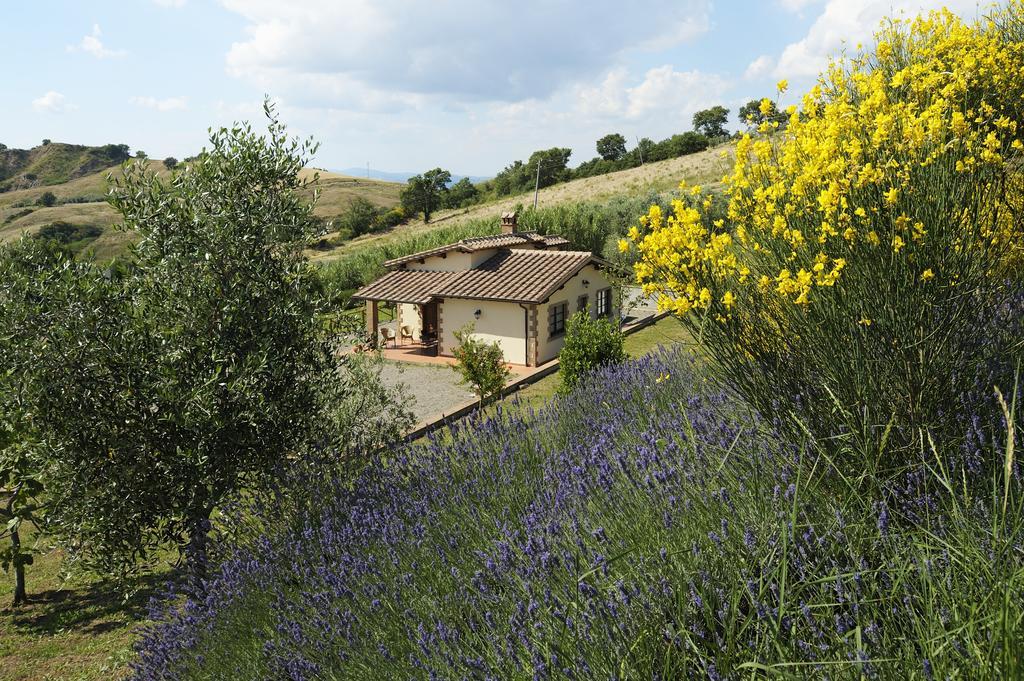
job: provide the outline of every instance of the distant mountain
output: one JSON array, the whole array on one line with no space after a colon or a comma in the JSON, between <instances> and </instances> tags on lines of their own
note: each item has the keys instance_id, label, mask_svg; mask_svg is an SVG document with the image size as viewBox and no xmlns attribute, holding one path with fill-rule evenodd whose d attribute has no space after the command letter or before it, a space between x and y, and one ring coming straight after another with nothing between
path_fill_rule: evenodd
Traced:
<instances>
[{"instance_id":1,"label":"distant mountain","mask_svg":"<svg viewBox=\"0 0 1024 681\"><path fill-rule=\"evenodd\" d=\"M129 158L127 145L112 144L96 147L58 143L47 143L28 150L8 148L0 143L0 192L61 184L119 164Z\"/></svg>"},{"instance_id":2,"label":"distant mountain","mask_svg":"<svg viewBox=\"0 0 1024 681\"><path fill-rule=\"evenodd\" d=\"M350 168L333 171L339 173L356 177L368 177L372 179L394 182L405 183L410 178L420 173L412 172L392 172L370 169L368 176L366 167L362 168ZM452 181L457 182L463 178L467 177L475 184L492 178L488 176L464 176L452 173Z\"/></svg>"}]
</instances>

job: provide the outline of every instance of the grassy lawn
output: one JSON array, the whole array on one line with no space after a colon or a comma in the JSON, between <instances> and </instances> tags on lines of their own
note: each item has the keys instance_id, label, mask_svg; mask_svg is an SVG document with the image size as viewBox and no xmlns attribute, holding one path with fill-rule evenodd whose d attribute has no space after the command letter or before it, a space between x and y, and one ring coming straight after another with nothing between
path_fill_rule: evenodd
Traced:
<instances>
[{"instance_id":1,"label":"grassy lawn","mask_svg":"<svg viewBox=\"0 0 1024 681\"><path fill-rule=\"evenodd\" d=\"M662 319L652 325L635 332L625 337L624 348L629 357L638 357L653 352L660 346L669 346L679 344L684 344L695 347L695 343L689 333L675 317L670 316ZM524 408L540 408L556 395L561 385L561 375L557 372L526 386L501 402L506 410L512 400L519 400ZM489 414L494 412L495 406L491 405L484 410Z\"/></svg>"},{"instance_id":2,"label":"grassy lawn","mask_svg":"<svg viewBox=\"0 0 1024 681\"><path fill-rule=\"evenodd\" d=\"M136 626L144 618L149 597L167 578L166 572L141 578L132 585L136 593L127 600L99 579L83 577L66 580L61 575L62 554L55 549L36 556L35 564L28 568L26 581L31 604L11 609L13 574L0 572L0 678L9 681L44 679L105 680L126 678Z\"/></svg>"}]
</instances>

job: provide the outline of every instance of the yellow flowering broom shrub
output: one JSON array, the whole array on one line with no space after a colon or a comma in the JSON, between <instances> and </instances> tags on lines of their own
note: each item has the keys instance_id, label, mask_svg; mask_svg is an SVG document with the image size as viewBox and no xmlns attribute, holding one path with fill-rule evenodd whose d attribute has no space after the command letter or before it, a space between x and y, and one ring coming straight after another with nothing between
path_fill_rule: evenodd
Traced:
<instances>
[{"instance_id":1,"label":"yellow flowering broom shrub","mask_svg":"<svg viewBox=\"0 0 1024 681\"><path fill-rule=\"evenodd\" d=\"M693 328L726 378L762 409L793 409L819 433L834 432L837 413L848 415L843 427L866 435L876 425L937 427L988 358L975 333L1008 294L1024 260L1022 154L1024 128L1024 50L1021 0L1016 0L977 23L966 23L948 11L883 24L873 49L834 60L799 106L788 107L788 126L769 123L738 141L735 166L724 180L724 198L695 187L686 189L667 215L655 206L619 245L622 250L637 249L636 280Z\"/></svg>"}]
</instances>

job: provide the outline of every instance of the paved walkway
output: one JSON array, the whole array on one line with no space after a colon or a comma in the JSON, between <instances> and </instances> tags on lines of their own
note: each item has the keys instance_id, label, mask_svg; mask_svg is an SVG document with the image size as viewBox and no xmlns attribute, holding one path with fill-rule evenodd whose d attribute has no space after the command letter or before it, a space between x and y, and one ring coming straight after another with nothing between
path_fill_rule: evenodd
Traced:
<instances>
[{"instance_id":1,"label":"paved walkway","mask_svg":"<svg viewBox=\"0 0 1024 681\"><path fill-rule=\"evenodd\" d=\"M404 384L408 396L412 398L411 408L416 418L416 422L421 422L428 418L453 411L457 407L476 398L470 387L461 383L461 376L452 368L446 364L430 363L413 364L409 363L385 362L382 372L382 379L388 384L395 385Z\"/></svg>"}]
</instances>

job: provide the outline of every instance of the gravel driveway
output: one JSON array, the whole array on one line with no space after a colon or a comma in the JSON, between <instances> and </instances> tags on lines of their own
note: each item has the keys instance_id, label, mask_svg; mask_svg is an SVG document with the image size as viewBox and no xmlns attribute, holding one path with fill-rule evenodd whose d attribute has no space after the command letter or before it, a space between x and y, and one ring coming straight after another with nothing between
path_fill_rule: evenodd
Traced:
<instances>
[{"instance_id":1,"label":"gravel driveway","mask_svg":"<svg viewBox=\"0 0 1024 681\"><path fill-rule=\"evenodd\" d=\"M466 402L475 398L475 394L465 385L461 384L461 376L449 366L425 365L406 363L386 362L382 370L382 379L391 385L404 384L408 395L411 399L411 408L418 423L427 418L450 412Z\"/></svg>"}]
</instances>

